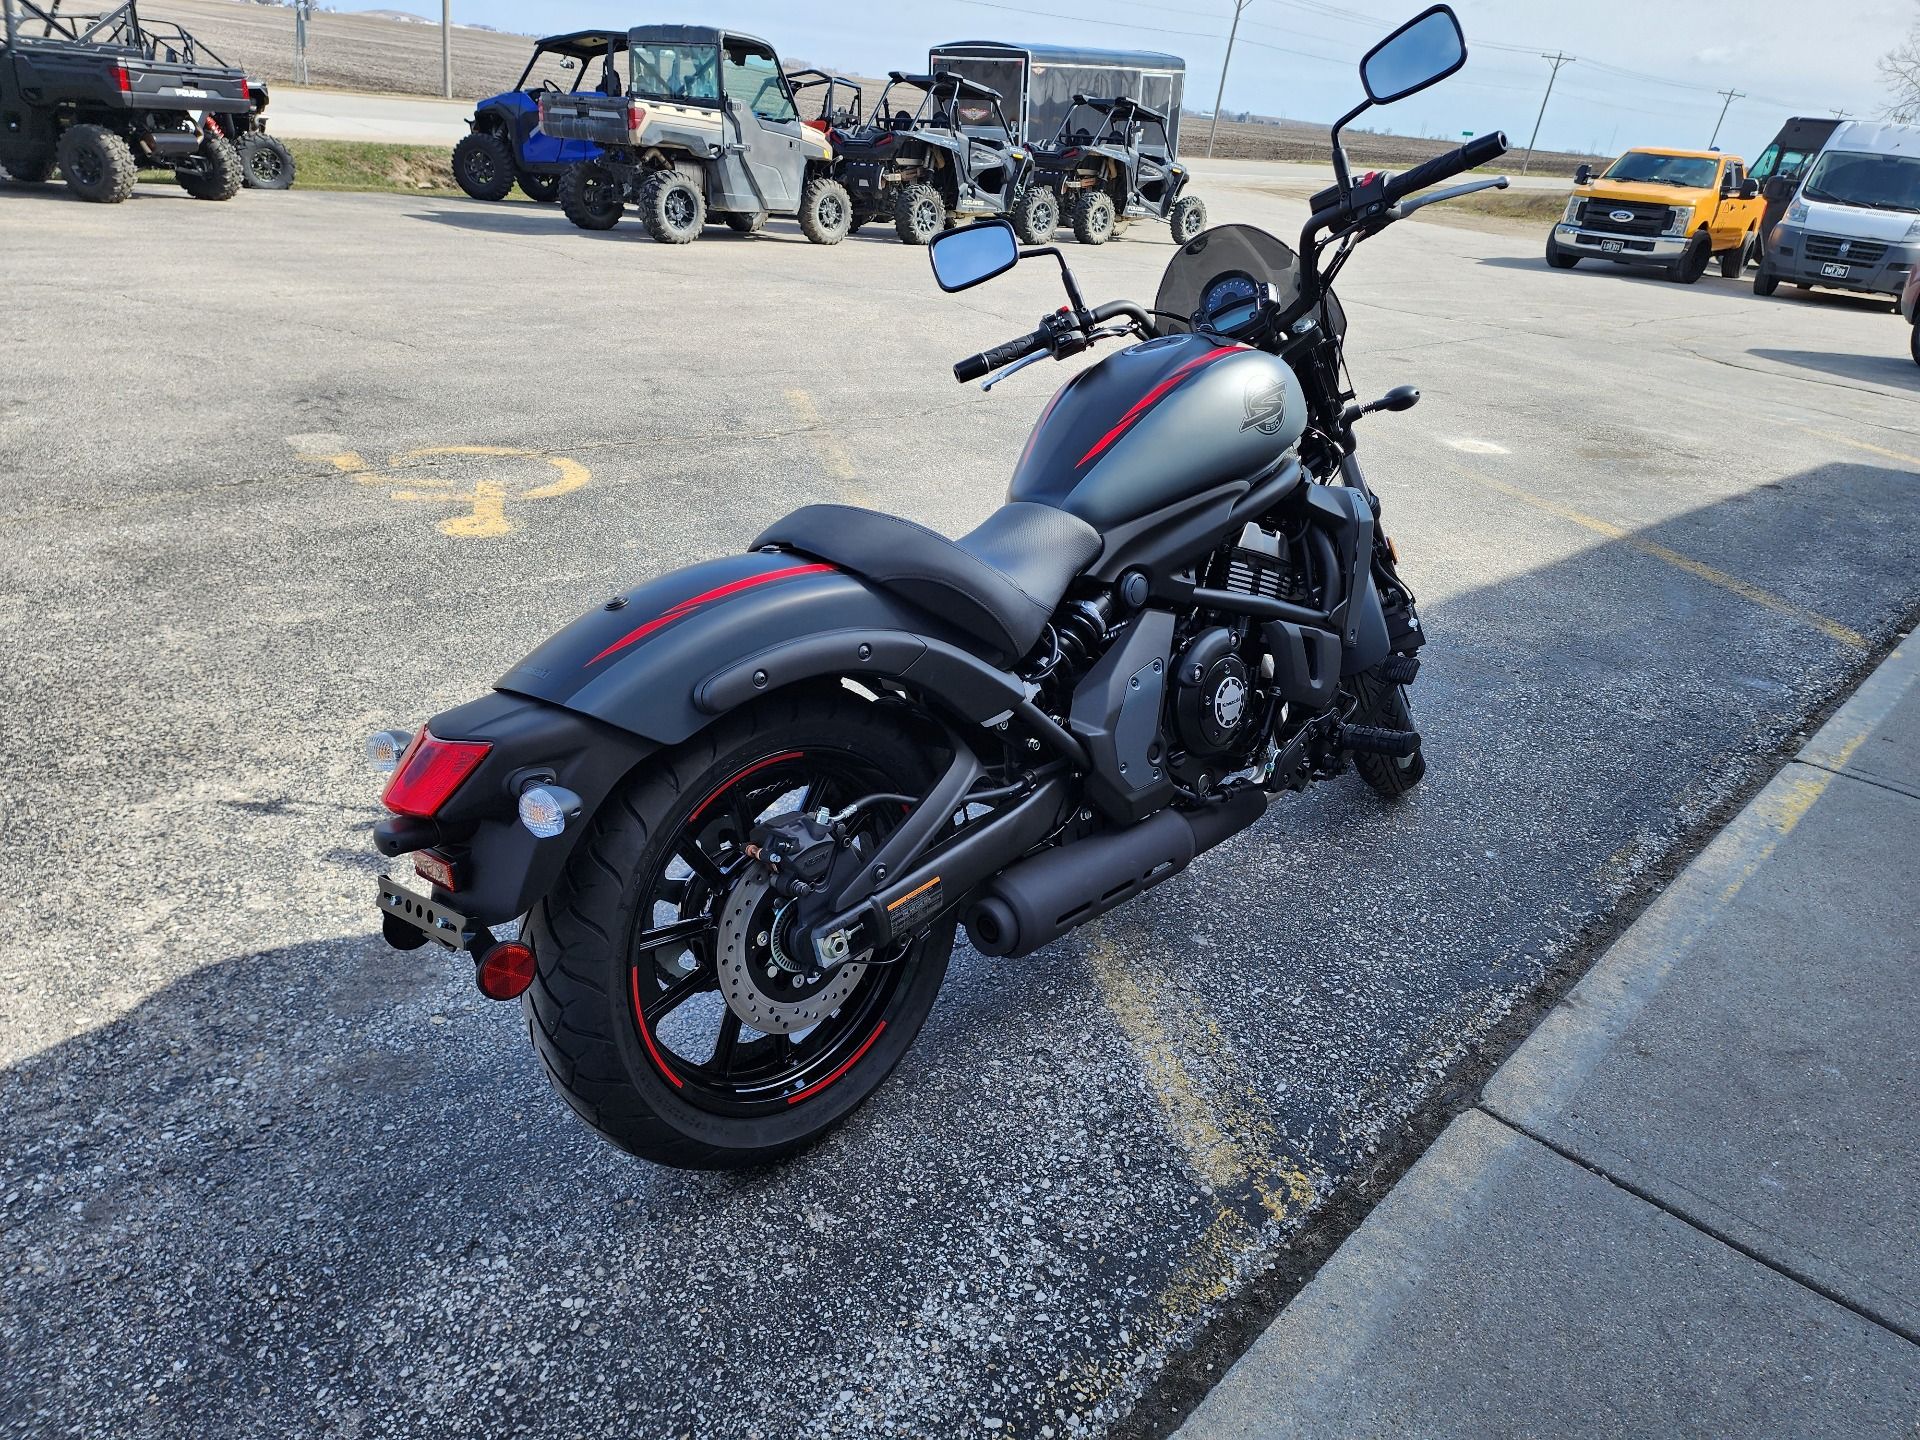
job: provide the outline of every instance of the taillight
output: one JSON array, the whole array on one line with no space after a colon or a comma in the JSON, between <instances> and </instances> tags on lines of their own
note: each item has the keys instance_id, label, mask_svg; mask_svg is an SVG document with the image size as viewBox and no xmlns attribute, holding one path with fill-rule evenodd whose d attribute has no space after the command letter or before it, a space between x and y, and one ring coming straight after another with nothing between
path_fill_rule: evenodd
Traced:
<instances>
[{"instance_id":1,"label":"taillight","mask_svg":"<svg viewBox=\"0 0 1920 1440\"><path fill-rule=\"evenodd\" d=\"M132 88L129 73L124 65L115 65L114 70L114 77L117 88L121 93L131 93Z\"/></svg>"},{"instance_id":2,"label":"taillight","mask_svg":"<svg viewBox=\"0 0 1920 1440\"><path fill-rule=\"evenodd\" d=\"M630 102L627 113L627 127L630 132L637 133L644 129L648 112L645 106Z\"/></svg>"},{"instance_id":3,"label":"taillight","mask_svg":"<svg viewBox=\"0 0 1920 1440\"><path fill-rule=\"evenodd\" d=\"M382 803L395 813L421 818L432 818L492 749L489 742L442 741L423 727L399 762L383 793Z\"/></svg>"},{"instance_id":4,"label":"taillight","mask_svg":"<svg viewBox=\"0 0 1920 1440\"><path fill-rule=\"evenodd\" d=\"M505 1001L517 998L531 985L535 971L534 954L526 944L515 941L494 944L476 962L476 981L481 992L489 999Z\"/></svg>"}]
</instances>

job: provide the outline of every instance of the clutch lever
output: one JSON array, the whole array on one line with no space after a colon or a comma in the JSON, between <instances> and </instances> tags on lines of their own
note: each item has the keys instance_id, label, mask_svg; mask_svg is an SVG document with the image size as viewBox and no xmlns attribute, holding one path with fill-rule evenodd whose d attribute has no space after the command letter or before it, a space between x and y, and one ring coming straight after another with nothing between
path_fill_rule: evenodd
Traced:
<instances>
[{"instance_id":1,"label":"clutch lever","mask_svg":"<svg viewBox=\"0 0 1920 1440\"><path fill-rule=\"evenodd\" d=\"M1458 198L1489 189L1509 189L1510 182L1508 176L1493 177L1411 197L1400 202L1388 211L1389 219L1401 219L1428 205Z\"/></svg>"}]
</instances>

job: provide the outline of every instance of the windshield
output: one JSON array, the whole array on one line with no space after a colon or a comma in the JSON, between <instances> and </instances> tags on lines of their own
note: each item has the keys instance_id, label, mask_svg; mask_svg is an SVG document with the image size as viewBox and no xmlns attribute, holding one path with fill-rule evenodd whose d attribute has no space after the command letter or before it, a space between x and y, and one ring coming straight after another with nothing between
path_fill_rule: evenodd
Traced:
<instances>
[{"instance_id":1,"label":"windshield","mask_svg":"<svg viewBox=\"0 0 1920 1440\"><path fill-rule=\"evenodd\" d=\"M1630 151L1623 155L1607 170L1602 178L1627 182L1657 184L1696 189L1706 189L1714 185L1719 166L1719 160L1703 157L1665 155Z\"/></svg>"},{"instance_id":2,"label":"windshield","mask_svg":"<svg viewBox=\"0 0 1920 1440\"><path fill-rule=\"evenodd\" d=\"M1801 192L1806 199L1849 206L1904 212L1920 212L1920 156L1829 151L1824 153L1808 175Z\"/></svg>"},{"instance_id":3,"label":"windshield","mask_svg":"<svg viewBox=\"0 0 1920 1440\"><path fill-rule=\"evenodd\" d=\"M642 98L714 105L719 104L720 92L718 47L711 45L642 44L633 46L630 52L633 94Z\"/></svg>"},{"instance_id":4,"label":"windshield","mask_svg":"<svg viewBox=\"0 0 1920 1440\"><path fill-rule=\"evenodd\" d=\"M1160 334L1186 333L1194 327L1194 320L1212 309L1211 322L1221 325L1221 302L1229 304L1252 289L1246 281L1270 283L1278 290L1283 311L1290 312L1302 295L1302 275L1298 256L1290 246L1262 230L1243 225L1224 225L1204 232L1180 248L1164 274L1154 306L1156 327ZM1329 297L1336 334L1344 333L1345 321L1337 301Z\"/></svg>"}]
</instances>

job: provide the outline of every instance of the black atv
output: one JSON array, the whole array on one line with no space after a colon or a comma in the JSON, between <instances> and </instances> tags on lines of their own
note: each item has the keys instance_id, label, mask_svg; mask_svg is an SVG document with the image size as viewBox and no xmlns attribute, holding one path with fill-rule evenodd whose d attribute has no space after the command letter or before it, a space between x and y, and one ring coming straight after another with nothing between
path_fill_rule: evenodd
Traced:
<instances>
[{"instance_id":1,"label":"black atv","mask_svg":"<svg viewBox=\"0 0 1920 1440\"><path fill-rule=\"evenodd\" d=\"M786 72L789 89L806 125L834 139L859 129L863 122L863 98L861 86L856 81L813 68L805 68ZM810 106L810 92L817 89L822 92L817 107ZM809 108L815 109L810 117L806 113Z\"/></svg>"},{"instance_id":2,"label":"black atv","mask_svg":"<svg viewBox=\"0 0 1920 1440\"><path fill-rule=\"evenodd\" d=\"M866 125L836 138L837 171L852 198L854 227L876 218L890 217L902 242L921 246L963 217L1006 217L1028 243L1041 243L1054 229L1059 215L1052 192L1035 185L1033 155L1017 141L996 90L947 71L929 75L893 73ZM919 100L910 111L905 103L917 91Z\"/></svg>"},{"instance_id":3,"label":"black atv","mask_svg":"<svg viewBox=\"0 0 1920 1440\"><path fill-rule=\"evenodd\" d=\"M1123 232L1131 219L1165 219L1176 244L1186 244L1206 227L1206 207L1198 197L1184 193L1190 172L1173 159L1165 115L1127 96L1104 98L1076 95L1053 141L1033 147L1040 183L1055 194L1079 242L1098 245Z\"/></svg>"},{"instance_id":4,"label":"black atv","mask_svg":"<svg viewBox=\"0 0 1920 1440\"><path fill-rule=\"evenodd\" d=\"M245 73L224 65L187 39L183 50L143 29L133 0L93 17L61 15L58 0L4 0L5 36L0 55L0 166L19 184L43 183L58 169L71 192L94 203L120 203L131 197L140 168L168 169L194 198L225 202L243 187L243 169L236 149L220 128L223 119L252 114L254 103Z\"/></svg>"}]
</instances>

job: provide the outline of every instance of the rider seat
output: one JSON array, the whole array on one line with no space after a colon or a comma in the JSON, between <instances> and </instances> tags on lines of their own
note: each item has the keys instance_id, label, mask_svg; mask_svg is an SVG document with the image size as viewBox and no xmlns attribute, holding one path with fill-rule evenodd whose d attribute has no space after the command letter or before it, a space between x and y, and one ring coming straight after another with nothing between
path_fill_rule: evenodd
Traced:
<instances>
[{"instance_id":1,"label":"rider seat","mask_svg":"<svg viewBox=\"0 0 1920 1440\"><path fill-rule=\"evenodd\" d=\"M770 527L754 543L754 548L779 547L834 565L929 611L989 645L1000 659L1009 663L1031 651L1070 584L1103 548L1100 534L1084 521L1052 506L1016 501L1003 506L958 542L908 520L858 507L829 504L805 506Z\"/></svg>"}]
</instances>

